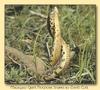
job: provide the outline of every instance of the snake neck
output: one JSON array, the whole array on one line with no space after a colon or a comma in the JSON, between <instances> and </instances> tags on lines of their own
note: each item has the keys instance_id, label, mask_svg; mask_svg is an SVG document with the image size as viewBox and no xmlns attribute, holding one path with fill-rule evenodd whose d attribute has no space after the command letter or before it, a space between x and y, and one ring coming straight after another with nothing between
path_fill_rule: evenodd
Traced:
<instances>
[{"instance_id":1,"label":"snake neck","mask_svg":"<svg viewBox=\"0 0 100 90\"><path fill-rule=\"evenodd\" d=\"M59 15L58 10L55 6L52 12L51 10L51 14L49 11L47 22L48 29L51 36L55 39L59 36L60 38L61 36L60 27L59 22L58 13Z\"/></svg>"}]
</instances>

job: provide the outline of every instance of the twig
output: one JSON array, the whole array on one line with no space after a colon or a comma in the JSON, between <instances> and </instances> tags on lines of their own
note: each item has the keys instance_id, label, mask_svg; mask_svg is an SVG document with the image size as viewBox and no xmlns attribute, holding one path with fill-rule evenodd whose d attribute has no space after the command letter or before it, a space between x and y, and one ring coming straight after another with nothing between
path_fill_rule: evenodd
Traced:
<instances>
[{"instance_id":1,"label":"twig","mask_svg":"<svg viewBox=\"0 0 100 90\"><path fill-rule=\"evenodd\" d=\"M48 44L48 42L46 42L46 46L48 54L49 59L50 57L50 52Z\"/></svg>"},{"instance_id":2,"label":"twig","mask_svg":"<svg viewBox=\"0 0 100 90\"><path fill-rule=\"evenodd\" d=\"M31 15L31 16L36 15L43 18L47 19L47 16L40 13L35 12L31 10L29 11Z\"/></svg>"}]
</instances>

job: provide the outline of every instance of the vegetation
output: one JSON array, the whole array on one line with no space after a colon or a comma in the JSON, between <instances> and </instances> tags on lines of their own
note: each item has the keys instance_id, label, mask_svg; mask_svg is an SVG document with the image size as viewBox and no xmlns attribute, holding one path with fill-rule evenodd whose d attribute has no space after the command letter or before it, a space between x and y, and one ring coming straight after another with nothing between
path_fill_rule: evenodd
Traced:
<instances>
[{"instance_id":1,"label":"vegetation","mask_svg":"<svg viewBox=\"0 0 100 90\"><path fill-rule=\"evenodd\" d=\"M60 5L56 7L58 7L59 13L60 25L62 36L67 43L69 43L72 48L73 48L74 43L75 44L79 47L80 51L78 55L74 56L73 60L72 60L68 69L56 80L48 82L43 82L39 81L34 77L27 73L25 69L20 69L20 67L13 64L7 65L7 67L5 67L5 82L9 84L13 83L18 84L22 83L33 84L45 83L58 84L96 84L96 6L92 5ZM48 30L47 29L46 19L48 12L48 10L49 6L47 5L6 5L5 8L5 45L8 46L13 47L19 50L28 55L34 55L40 57L44 57L42 56L48 57L48 55L46 49L46 43L48 43L50 49L52 46L52 38L49 34Z\"/></svg>"}]
</instances>

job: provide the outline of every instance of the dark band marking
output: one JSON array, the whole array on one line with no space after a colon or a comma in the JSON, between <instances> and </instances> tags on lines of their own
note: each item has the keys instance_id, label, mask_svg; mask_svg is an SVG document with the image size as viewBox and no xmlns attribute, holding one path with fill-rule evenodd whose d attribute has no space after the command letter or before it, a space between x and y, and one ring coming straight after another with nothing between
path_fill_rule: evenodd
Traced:
<instances>
[{"instance_id":1,"label":"dark band marking","mask_svg":"<svg viewBox=\"0 0 100 90\"><path fill-rule=\"evenodd\" d=\"M61 68L63 67L59 66L60 69L63 69Z\"/></svg>"},{"instance_id":2,"label":"dark band marking","mask_svg":"<svg viewBox=\"0 0 100 90\"><path fill-rule=\"evenodd\" d=\"M62 52L63 56L65 53L66 52Z\"/></svg>"},{"instance_id":3,"label":"dark band marking","mask_svg":"<svg viewBox=\"0 0 100 90\"><path fill-rule=\"evenodd\" d=\"M61 44L61 49L63 49L63 46Z\"/></svg>"},{"instance_id":4,"label":"dark band marking","mask_svg":"<svg viewBox=\"0 0 100 90\"><path fill-rule=\"evenodd\" d=\"M50 56L53 57L53 54Z\"/></svg>"},{"instance_id":5,"label":"dark band marking","mask_svg":"<svg viewBox=\"0 0 100 90\"><path fill-rule=\"evenodd\" d=\"M58 72L56 71L53 72L57 75L58 75Z\"/></svg>"}]
</instances>

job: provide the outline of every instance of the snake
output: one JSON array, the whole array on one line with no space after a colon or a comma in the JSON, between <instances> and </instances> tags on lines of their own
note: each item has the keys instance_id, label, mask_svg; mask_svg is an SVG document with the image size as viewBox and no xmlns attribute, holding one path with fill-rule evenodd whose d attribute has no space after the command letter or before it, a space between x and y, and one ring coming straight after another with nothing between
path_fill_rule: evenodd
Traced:
<instances>
[{"instance_id":1,"label":"snake","mask_svg":"<svg viewBox=\"0 0 100 90\"><path fill-rule=\"evenodd\" d=\"M50 59L51 62L50 63L53 67L53 68L52 72L45 76L44 78L45 80L49 80L53 79L57 76L66 68L67 68L69 63L71 59L71 50L69 44L67 44L64 40L61 35L59 20L59 13L57 7L53 7L55 8L48 14L47 25L48 23L48 29L50 33L50 34L53 38L54 40L53 47Z\"/></svg>"},{"instance_id":2,"label":"snake","mask_svg":"<svg viewBox=\"0 0 100 90\"><path fill-rule=\"evenodd\" d=\"M44 75L42 77L42 79L47 80L45 81L51 80L55 78L59 75L61 75L59 74L68 68L72 55L71 57L71 50L70 45L66 43L61 35L60 25L59 20L59 13L57 7L54 7L48 14L47 22L48 30L50 34L53 39L53 45L50 58L50 65L53 67L51 67L47 70L45 72L45 66L44 62L40 59L38 59L37 66L37 67L41 67L39 68L38 69L39 75L40 74ZM25 60L29 58L30 58L31 63L32 62L33 58L33 57L28 55L28 56L23 54L23 53L20 54L20 52L18 50L6 47L6 52L10 52L6 55L11 56L9 53L12 53L12 56L16 57L20 57L17 59L19 60L25 64L26 64L27 67L28 67L32 68L30 69L36 71L34 66L36 66L34 64L30 63L32 64L30 65L27 65L28 64L29 64L29 61ZM18 53L19 53L18 55L15 53L12 52L15 51ZM18 62L15 59L16 63ZM22 60L22 61L20 60L21 58ZM41 72L39 72L40 69ZM34 65L33 67L32 65L33 65ZM39 63L40 62L42 63Z\"/></svg>"}]
</instances>

